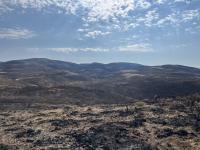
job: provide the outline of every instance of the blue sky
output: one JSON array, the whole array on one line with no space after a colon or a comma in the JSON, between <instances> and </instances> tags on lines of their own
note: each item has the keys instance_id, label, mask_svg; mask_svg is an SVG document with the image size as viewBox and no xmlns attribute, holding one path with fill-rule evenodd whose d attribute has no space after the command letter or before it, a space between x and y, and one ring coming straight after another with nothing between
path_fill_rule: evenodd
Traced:
<instances>
[{"instance_id":1,"label":"blue sky","mask_svg":"<svg viewBox=\"0 0 200 150\"><path fill-rule=\"evenodd\" d=\"M0 61L5 61L15 59L20 59L36 57L43 57L80 63L99 62L105 63L114 62L134 62L149 65L174 64L179 64L191 66L200 67L200 0L8 0L0 0Z\"/></svg>"}]
</instances>

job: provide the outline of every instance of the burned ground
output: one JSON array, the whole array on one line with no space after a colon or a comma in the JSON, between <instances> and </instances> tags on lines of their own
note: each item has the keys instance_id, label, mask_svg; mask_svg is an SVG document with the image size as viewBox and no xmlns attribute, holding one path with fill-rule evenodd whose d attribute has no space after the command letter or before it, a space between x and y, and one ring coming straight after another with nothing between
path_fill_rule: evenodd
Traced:
<instances>
[{"instance_id":1,"label":"burned ground","mask_svg":"<svg viewBox=\"0 0 200 150\"><path fill-rule=\"evenodd\" d=\"M50 150L67 149L83 149L87 150L100 149L110 150L121 149L150 150L181 149L191 150L192 149L200 149L200 125L199 110L200 102L198 98L190 97L179 98L169 99L161 99L155 102L150 100L138 101L128 104L96 105L86 106L70 105L32 104L1 104L0 119L0 149L5 150L26 149L46 149Z\"/></svg>"}]
</instances>

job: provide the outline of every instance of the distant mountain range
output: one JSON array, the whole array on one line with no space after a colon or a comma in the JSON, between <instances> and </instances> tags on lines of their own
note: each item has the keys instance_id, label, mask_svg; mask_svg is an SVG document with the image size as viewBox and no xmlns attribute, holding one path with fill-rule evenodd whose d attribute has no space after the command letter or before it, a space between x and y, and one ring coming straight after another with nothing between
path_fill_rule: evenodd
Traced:
<instances>
[{"instance_id":1,"label":"distant mountain range","mask_svg":"<svg viewBox=\"0 0 200 150\"><path fill-rule=\"evenodd\" d=\"M17 60L5 62L0 62L0 102L38 102L61 103L79 103L83 104L110 103L121 103L130 102L136 99L148 99L152 98L156 95L160 97L169 97L190 95L196 93L200 93L200 69L178 65L147 66L131 63L116 63L104 64L98 63L84 64L80 64L40 58L33 58L35 59Z\"/></svg>"}]
</instances>

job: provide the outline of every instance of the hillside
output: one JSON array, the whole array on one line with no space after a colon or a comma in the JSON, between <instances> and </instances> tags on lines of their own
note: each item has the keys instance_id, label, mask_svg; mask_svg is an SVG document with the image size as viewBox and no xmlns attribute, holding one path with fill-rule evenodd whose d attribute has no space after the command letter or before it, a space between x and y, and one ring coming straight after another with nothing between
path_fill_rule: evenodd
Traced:
<instances>
[{"instance_id":1,"label":"hillside","mask_svg":"<svg viewBox=\"0 0 200 150\"><path fill-rule=\"evenodd\" d=\"M104 103L121 103L130 102L136 99L147 99L154 98L156 96L165 98L166 97L184 96L196 93L200 93L200 69L178 65L147 66L131 63L117 63L103 64L99 63L83 64L78 64L67 62L38 58L33 59L17 60L0 63L0 102L38 102L61 103L85 103L89 104Z\"/></svg>"}]
</instances>

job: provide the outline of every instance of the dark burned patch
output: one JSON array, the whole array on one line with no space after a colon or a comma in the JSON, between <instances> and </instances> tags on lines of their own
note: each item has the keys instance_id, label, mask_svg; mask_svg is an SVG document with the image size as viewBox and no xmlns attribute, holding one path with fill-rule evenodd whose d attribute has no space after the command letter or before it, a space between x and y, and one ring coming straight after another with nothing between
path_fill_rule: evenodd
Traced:
<instances>
[{"instance_id":1,"label":"dark burned patch","mask_svg":"<svg viewBox=\"0 0 200 150\"><path fill-rule=\"evenodd\" d=\"M171 130L173 129L167 128L165 129L164 129L160 131L158 131L158 133L157 137L160 138L166 138L172 136L177 136L181 137L194 136L194 134L193 133L189 133L188 131L182 129L175 131Z\"/></svg>"},{"instance_id":2,"label":"dark burned patch","mask_svg":"<svg viewBox=\"0 0 200 150\"><path fill-rule=\"evenodd\" d=\"M89 113L84 113L80 114L80 117L86 117L90 116L95 117L99 117L100 115L101 114L91 113L87 112Z\"/></svg>"},{"instance_id":3,"label":"dark burned patch","mask_svg":"<svg viewBox=\"0 0 200 150\"><path fill-rule=\"evenodd\" d=\"M90 123L89 122L93 124L97 124L102 122L104 120L102 119L95 118L89 117L91 118L87 118L87 120L83 120L80 122L84 123L82 122L86 123Z\"/></svg>"},{"instance_id":4,"label":"dark burned patch","mask_svg":"<svg viewBox=\"0 0 200 150\"><path fill-rule=\"evenodd\" d=\"M149 117L148 122L156 124L166 125L167 123L167 121L163 119L158 117L159 118L150 118Z\"/></svg>"},{"instance_id":5,"label":"dark burned patch","mask_svg":"<svg viewBox=\"0 0 200 150\"><path fill-rule=\"evenodd\" d=\"M189 126L196 127L194 126L198 127L198 120L194 118L193 118L190 116L179 116L177 117L165 119L159 117L157 118L150 118L147 120L151 123L159 124L164 125L179 127L184 127ZM199 128L200 126L200 121L199 123Z\"/></svg>"},{"instance_id":6,"label":"dark burned patch","mask_svg":"<svg viewBox=\"0 0 200 150\"><path fill-rule=\"evenodd\" d=\"M49 121L51 124L51 126L64 127L66 127L70 125L78 125L78 121L70 119L66 120L60 119L56 119L54 120L49 120Z\"/></svg>"},{"instance_id":7,"label":"dark burned patch","mask_svg":"<svg viewBox=\"0 0 200 150\"><path fill-rule=\"evenodd\" d=\"M188 136L190 134L185 130L179 130L173 133L177 135L180 136Z\"/></svg>"},{"instance_id":8,"label":"dark burned patch","mask_svg":"<svg viewBox=\"0 0 200 150\"><path fill-rule=\"evenodd\" d=\"M137 127L135 128L142 126L143 126L146 121L146 119L141 118L137 118L131 122L130 123L130 127Z\"/></svg>"},{"instance_id":9,"label":"dark burned patch","mask_svg":"<svg viewBox=\"0 0 200 150\"><path fill-rule=\"evenodd\" d=\"M40 134L41 132L41 130L36 130L29 128L31 129L25 129L22 131L18 131L15 133L15 137L18 138L31 138L36 136Z\"/></svg>"},{"instance_id":10,"label":"dark burned patch","mask_svg":"<svg viewBox=\"0 0 200 150\"><path fill-rule=\"evenodd\" d=\"M157 136L159 138L165 138L173 135L174 133L172 129L168 128L167 128L165 129L164 129L160 131L159 132Z\"/></svg>"},{"instance_id":11,"label":"dark burned patch","mask_svg":"<svg viewBox=\"0 0 200 150\"><path fill-rule=\"evenodd\" d=\"M164 109L163 109L160 107L153 107L155 108L151 108L151 111L156 114L163 114L165 112Z\"/></svg>"},{"instance_id":12,"label":"dark burned patch","mask_svg":"<svg viewBox=\"0 0 200 150\"><path fill-rule=\"evenodd\" d=\"M0 113L0 116L7 117L11 115L8 113Z\"/></svg>"},{"instance_id":13,"label":"dark burned patch","mask_svg":"<svg viewBox=\"0 0 200 150\"><path fill-rule=\"evenodd\" d=\"M118 113L119 116L124 117L132 115L136 114L135 113L133 110L129 110L127 111L123 110L119 110Z\"/></svg>"},{"instance_id":14,"label":"dark burned patch","mask_svg":"<svg viewBox=\"0 0 200 150\"><path fill-rule=\"evenodd\" d=\"M178 118L174 118L168 119L166 120L168 125L171 125L179 127L182 126L187 126L191 125L191 121L190 123L191 119L192 118L186 117L176 117Z\"/></svg>"},{"instance_id":15,"label":"dark burned patch","mask_svg":"<svg viewBox=\"0 0 200 150\"><path fill-rule=\"evenodd\" d=\"M174 118L168 119L166 119L167 125L170 125L178 127L193 126L196 124L197 120L198 119L191 117L193 116L179 116Z\"/></svg>"},{"instance_id":16,"label":"dark burned patch","mask_svg":"<svg viewBox=\"0 0 200 150\"><path fill-rule=\"evenodd\" d=\"M200 120L198 120L194 123L193 128L196 132L200 132Z\"/></svg>"},{"instance_id":17,"label":"dark burned patch","mask_svg":"<svg viewBox=\"0 0 200 150\"><path fill-rule=\"evenodd\" d=\"M138 128L142 126L143 126L146 121L146 119L141 118L137 118L131 121L124 121L118 122L118 124L123 125L127 126L125 127L134 128Z\"/></svg>"},{"instance_id":18,"label":"dark burned patch","mask_svg":"<svg viewBox=\"0 0 200 150\"><path fill-rule=\"evenodd\" d=\"M77 111L73 111L69 114L72 116L76 116L80 113Z\"/></svg>"},{"instance_id":19,"label":"dark burned patch","mask_svg":"<svg viewBox=\"0 0 200 150\"><path fill-rule=\"evenodd\" d=\"M18 147L14 145L10 145L0 144L0 150L18 150L19 148Z\"/></svg>"},{"instance_id":20,"label":"dark burned patch","mask_svg":"<svg viewBox=\"0 0 200 150\"><path fill-rule=\"evenodd\" d=\"M8 128L3 131L7 132L13 132L23 129L21 128L16 127L14 128Z\"/></svg>"},{"instance_id":21,"label":"dark burned patch","mask_svg":"<svg viewBox=\"0 0 200 150\"><path fill-rule=\"evenodd\" d=\"M118 111L116 110L107 110L100 112L99 115L108 115L116 113L118 113Z\"/></svg>"},{"instance_id":22,"label":"dark burned patch","mask_svg":"<svg viewBox=\"0 0 200 150\"><path fill-rule=\"evenodd\" d=\"M109 115L116 114L121 117L126 117L127 116L134 115L135 114L135 110L129 110L123 109L125 110L110 110L104 111L99 113L99 115Z\"/></svg>"},{"instance_id":23,"label":"dark burned patch","mask_svg":"<svg viewBox=\"0 0 200 150\"><path fill-rule=\"evenodd\" d=\"M140 139L130 135L128 130L118 125L114 124L106 124L93 128L91 128L84 133L73 133L72 135L75 139L79 146L87 150L92 149L100 148L108 150L115 149L134 149L147 150L156 149L142 140Z\"/></svg>"},{"instance_id":24,"label":"dark burned patch","mask_svg":"<svg viewBox=\"0 0 200 150\"><path fill-rule=\"evenodd\" d=\"M39 139L34 142L34 146L44 146L58 144L64 144L65 142L65 140L66 138L60 136L56 136L54 137L49 137L46 139Z\"/></svg>"}]
</instances>

